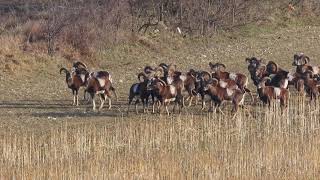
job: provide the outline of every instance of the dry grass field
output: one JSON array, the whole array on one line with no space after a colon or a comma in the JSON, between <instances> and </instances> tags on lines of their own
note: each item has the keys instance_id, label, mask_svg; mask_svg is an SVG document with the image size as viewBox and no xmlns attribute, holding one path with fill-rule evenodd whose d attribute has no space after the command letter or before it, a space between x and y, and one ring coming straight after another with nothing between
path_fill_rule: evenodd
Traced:
<instances>
[{"instance_id":1,"label":"dry grass field","mask_svg":"<svg viewBox=\"0 0 320 180\"><path fill-rule=\"evenodd\" d=\"M64 82L64 77L58 73L60 66L71 66L69 62L58 56L51 58L36 52L24 52L20 50L19 37L0 35L0 62L0 91L0 179L317 179L320 173L320 131L319 107L310 106L307 99L298 98L292 89L288 111L281 115L277 104L270 111L261 105L253 106L249 104L232 120L228 104L224 111L226 115L201 112L199 105L184 109L183 113L169 116L154 114L126 114L126 100L130 84L137 81L136 74L147 64L154 65L164 62L175 62L181 70L185 71L189 68L208 69L208 62L225 62L229 71L248 73L244 59L249 56L257 56L269 60L273 60L286 69L294 69L291 65L293 54L301 51L309 55L312 64L320 64L320 27L294 25L270 31L266 28L258 29L241 29L241 34L233 33L221 33L217 36L207 39L184 39L170 34L164 39L159 36L145 36L136 43L116 46L110 49L102 50L99 56L101 61L89 65L95 69L105 69L112 73L121 98L119 102L115 102L111 110L104 109L98 113L92 112L91 105L71 106L72 97Z\"/></svg>"}]
</instances>

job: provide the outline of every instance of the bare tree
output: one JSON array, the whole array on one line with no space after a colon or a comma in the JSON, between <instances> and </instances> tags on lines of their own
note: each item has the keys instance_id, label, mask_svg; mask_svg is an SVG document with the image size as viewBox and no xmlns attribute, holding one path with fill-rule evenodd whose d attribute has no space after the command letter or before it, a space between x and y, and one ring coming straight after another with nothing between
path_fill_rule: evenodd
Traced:
<instances>
[{"instance_id":1,"label":"bare tree","mask_svg":"<svg viewBox=\"0 0 320 180\"><path fill-rule=\"evenodd\" d=\"M81 7L77 7L67 1L63 1L59 3L55 1L51 1L48 5L48 12L47 17L45 17L46 21L47 43L47 50L49 55L51 56L54 54L55 48L55 42L58 36L62 31L63 29L73 23L75 23L80 16L79 16L81 9Z\"/></svg>"}]
</instances>

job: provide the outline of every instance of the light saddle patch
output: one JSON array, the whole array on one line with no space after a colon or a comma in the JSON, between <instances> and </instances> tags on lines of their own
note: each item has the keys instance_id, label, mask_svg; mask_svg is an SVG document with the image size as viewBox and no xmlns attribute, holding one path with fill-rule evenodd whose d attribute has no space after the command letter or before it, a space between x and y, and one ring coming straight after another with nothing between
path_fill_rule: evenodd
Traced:
<instances>
[{"instance_id":1,"label":"light saddle patch","mask_svg":"<svg viewBox=\"0 0 320 180\"><path fill-rule=\"evenodd\" d=\"M282 88L287 88L288 86L288 79L286 79L285 78L284 83Z\"/></svg>"},{"instance_id":2,"label":"light saddle patch","mask_svg":"<svg viewBox=\"0 0 320 180\"><path fill-rule=\"evenodd\" d=\"M97 78L98 81L100 85L100 87L104 87L105 85L105 79L99 78Z\"/></svg>"},{"instance_id":3,"label":"light saddle patch","mask_svg":"<svg viewBox=\"0 0 320 180\"><path fill-rule=\"evenodd\" d=\"M277 99L279 97L281 93L281 89L277 87L274 87L274 92L276 96Z\"/></svg>"},{"instance_id":4,"label":"light saddle patch","mask_svg":"<svg viewBox=\"0 0 320 180\"><path fill-rule=\"evenodd\" d=\"M220 87L225 88L226 88L227 84L228 83L222 80L220 80L219 83Z\"/></svg>"},{"instance_id":5,"label":"light saddle patch","mask_svg":"<svg viewBox=\"0 0 320 180\"><path fill-rule=\"evenodd\" d=\"M314 74L319 74L319 67L317 66L313 66L312 69Z\"/></svg>"},{"instance_id":6,"label":"light saddle patch","mask_svg":"<svg viewBox=\"0 0 320 180\"><path fill-rule=\"evenodd\" d=\"M236 80L237 76L238 75L234 73L230 73L229 78L233 80Z\"/></svg>"},{"instance_id":7,"label":"light saddle patch","mask_svg":"<svg viewBox=\"0 0 320 180\"><path fill-rule=\"evenodd\" d=\"M133 88L133 91L135 94L139 92L138 91L139 85L137 84L135 84Z\"/></svg>"},{"instance_id":8,"label":"light saddle patch","mask_svg":"<svg viewBox=\"0 0 320 180\"><path fill-rule=\"evenodd\" d=\"M173 78L171 77L167 77L167 82L169 85L172 84L173 80Z\"/></svg>"},{"instance_id":9,"label":"light saddle patch","mask_svg":"<svg viewBox=\"0 0 320 180\"><path fill-rule=\"evenodd\" d=\"M184 75L181 75L180 78L183 82L188 78Z\"/></svg>"},{"instance_id":10,"label":"light saddle patch","mask_svg":"<svg viewBox=\"0 0 320 180\"><path fill-rule=\"evenodd\" d=\"M288 77L288 80L291 81L295 78L294 75L294 73L290 72L287 77Z\"/></svg>"},{"instance_id":11,"label":"light saddle patch","mask_svg":"<svg viewBox=\"0 0 320 180\"><path fill-rule=\"evenodd\" d=\"M170 86L170 92L172 95L176 95L177 92L175 87L171 85Z\"/></svg>"},{"instance_id":12,"label":"light saddle patch","mask_svg":"<svg viewBox=\"0 0 320 180\"><path fill-rule=\"evenodd\" d=\"M228 96L232 96L234 92L234 90L228 88L226 89L227 93Z\"/></svg>"}]
</instances>

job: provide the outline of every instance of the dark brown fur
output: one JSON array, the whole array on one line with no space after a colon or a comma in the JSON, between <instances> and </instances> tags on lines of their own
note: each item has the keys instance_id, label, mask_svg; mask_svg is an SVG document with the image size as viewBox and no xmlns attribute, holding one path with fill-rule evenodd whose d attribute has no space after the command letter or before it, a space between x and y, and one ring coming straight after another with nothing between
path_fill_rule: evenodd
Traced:
<instances>
[{"instance_id":1,"label":"dark brown fur","mask_svg":"<svg viewBox=\"0 0 320 180\"><path fill-rule=\"evenodd\" d=\"M160 102L160 105L165 107L168 115L169 115L168 106L170 102L169 100L175 99L177 96L177 91L175 87L176 86L171 85L167 85L164 81L158 78L154 78L150 88L155 92L155 96L157 97ZM170 89L170 88L174 88L175 92L173 94ZM161 106L160 108L159 106L160 110L159 112L161 113ZM155 103L153 106L153 110L155 105ZM177 102L176 100L173 101Z\"/></svg>"},{"instance_id":2,"label":"dark brown fur","mask_svg":"<svg viewBox=\"0 0 320 180\"><path fill-rule=\"evenodd\" d=\"M231 91L233 91L232 95L228 94L227 89L228 88L222 88L219 84L218 80L217 79L213 79L211 83L210 81L206 84L208 90L207 91L215 105L216 108L220 108L221 104L225 101L232 101L233 107L232 112L237 112L238 110L238 108L241 102L241 100L243 104L244 92L238 89L234 89Z\"/></svg>"},{"instance_id":3,"label":"dark brown fur","mask_svg":"<svg viewBox=\"0 0 320 180\"><path fill-rule=\"evenodd\" d=\"M65 80L67 85L70 90L71 88L74 97L73 104L74 105L78 106L79 104L78 95L80 87L85 86L87 82L82 80L80 76L81 74L76 73L72 73L72 74L65 68L61 68L60 71L60 75L63 71L66 75L66 80Z\"/></svg>"},{"instance_id":4,"label":"dark brown fur","mask_svg":"<svg viewBox=\"0 0 320 180\"><path fill-rule=\"evenodd\" d=\"M195 96L197 95L196 84L197 79L196 78L197 75L195 71L191 69L187 74L186 76L186 80L184 82L184 87L188 94L187 100L188 98L189 100L189 105L187 106L191 106L192 101Z\"/></svg>"},{"instance_id":5,"label":"dark brown fur","mask_svg":"<svg viewBox=\"0 0 320 180\"><path fill-rule=\"evenodd\" d=\"M112 85L111 78L109 73L105 71L99 71L97 72L92 74L88 81L88 84L86 88L85 92L89 93L92 99L93 103L93 110L95 110L95 95L99 93L100 97L101 104L99 109L102 109L103 107L104 102L108 96L109 100L109 110L111 107L111 91L113 92L116 98L117 99L118 99L117 94L114 87ZM104 81L104 85L102 87L98 79L102 79Z\"/></svg>"},{"instance_id":6,"label":"dark brown fur","mask_svg":"<svg viewBox=\"0 0 320 180\"><path fill-rule=\"evenodd\" d=\"M274 99L279 99L280 101L280 105L282 109L287 107L289 97L289 93L288 89L284 88L275 87L271 86L266 86L265 84L268 79L269 78L264 78L260 83L258 88L257 91L260 99L264 104L268 104L269 109L271 105L271 101ZM275 88L279 88L280 90L280 95L278 96L277 97L276 92Z\"/></svg>"},{"instance_id":7,"label":"dark brown fur","mask_svg":"<svg viewBox=\"0 0 320 180\"><path fill-rule=\"evenodd\" d=\"M313 75L311 71L307 71L303 76L302 79L303 79L306 92L310 97L310 101L311 103L313 99L315 103L316 105L316 101L319 95L319 90L320 84L317 80L313 78Z\"/></svg>"}]
</instances>

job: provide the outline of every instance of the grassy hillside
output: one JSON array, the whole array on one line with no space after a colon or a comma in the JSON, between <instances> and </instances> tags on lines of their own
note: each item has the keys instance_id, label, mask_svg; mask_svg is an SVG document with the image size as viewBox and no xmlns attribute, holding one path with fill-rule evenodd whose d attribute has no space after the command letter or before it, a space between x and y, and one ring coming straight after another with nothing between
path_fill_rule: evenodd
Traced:
<instances>
[{"instance_id":1,"label":"grassy hillside","mask_svg":"<svg viewBox=\"0 0 320 180\"><path fill-rule=\"evenodd\" d=\"M309 56L312 64L320 64L320 26L306 21L280 22L261 25L253 24L239 27L228 31L220 31L211 37L183 37L171 31L149 32L143 35L134 34L128 42L105 46L96 50L92 56L81 59L87 63L92 70L104 69L111 72L117 89L120 94L120 102L115 102L111 110L104 109L98 113L92 112L91 105L83 104L79 107L71 107L71 93L65 84L63 75L59 75L59 68L71 66L72 61L62 53L56 53L52 58L45 53L45 42L41 42L31 49L24 49L24 37L20 30L0 34L0 128L0 179L24 178L37 179L61 178L107 179L221 179L225 178L238 179L271 179L316 178L319 174L319 119L319 107L310 106L307 100L296 97L292 92L288 113L281 114L277 106L269 110L259 105L255 106L247 105L234 120L228 112L226 115L201 112L199 105L185 109L181 115L175 114L169 117L156 114L126 114L126 100L129 86L138 80L136 76L146 64L154 66L161 62L175 63L181 71L186 71L190 68L209 70L208 62L221 62L226 64L228 71L247 73L245 57L255 56L274 61L284 68L290 70L294 52L303 52ZM229 112L228 105L223 111ZM255 90L251 84L250 89Z\"/></svg>"},{"instance_id":2,"label":"grassy hillside","mask_svg":"<svg viewBox=\"0 0 320 180\"><path fill-rule=\"evenodd\" d=\"M143 36L139 35L133 36L130 42L118 44L112 47L99 49L93 57L81 59L88 64L92 70L97 70L101 69L110 71L114 76L116 86L124 97L127 92L130 84L136 81L136 74L140 72L145 65L150 65L155 66L161 62L172 63L176 63L181 71L186 71L191 68L208 70L208 62L221 62L226 64L229 71L247 73L246 66L244 59L247 57L256 56L265 59L265 62L272 60L276 62L281 66L289 70L293 68L291 65L293 54L299 52L303 52L311 57L311 63L315 64L319 64L319 27L316 25L306 25L302 23L292 23L283 27L262 25L264 26L251 25L243 26L232 31L224 32L223 31L209 38L202 37L184 38L172 32L165 31L155 32L151 32ZM64 78L58 74L59 67L70 67L72 62L59 54L51 57L44 53L39 44L40 49L29 51L24 51L21 46L22 37L20 35L8 34L0 35L0 40L2 45L0 48L0 58L3 63L0 66L3 84L12 83L12 78L16 81L24 81L32 85L43 87L47 83L39 83L45 81L52 81L56 84L55 88L65 89L63 82ZM11 96L3 96L3 98L8 98L12 96L16 98L23 97L14 93L4 91ZM39 96L28 87L26 90L30 90L30 97ZM49 90L49 97L53 94L55 90ZM10 88L20 88L11 85ZM26 97L28 93L24 92Z\"/></svg>"}]
</instances>

